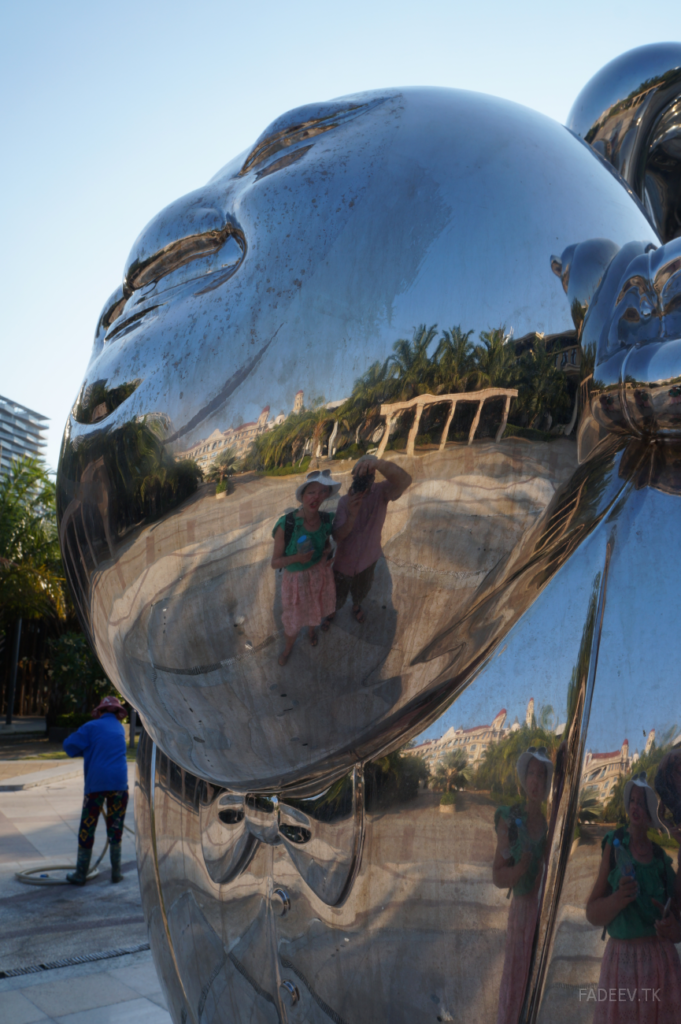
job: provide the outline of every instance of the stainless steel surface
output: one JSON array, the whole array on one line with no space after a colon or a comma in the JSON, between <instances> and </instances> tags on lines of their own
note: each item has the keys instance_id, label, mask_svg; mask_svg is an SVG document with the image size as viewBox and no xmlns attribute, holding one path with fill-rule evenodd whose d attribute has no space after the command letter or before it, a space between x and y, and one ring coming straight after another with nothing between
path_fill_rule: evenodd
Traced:
<instances>
[{"instance_id":1,"label":"stainless steel surface","mask_svg":"<svg viewBox=\"0 0 681 1024\"><path fill-rule=\"evenodd\" d=\"M568 117L567 126L588 143L618 171L644 205L661 238L666 241L681 235L681 43L662 43L641 46L617 57L600 70L584 87L577 97Z\"/></svg>"},{"instance_id":2,"label":"stainless steel surface","mask_svg":"<svg viewBox=\"0 0 681 1024\"><path fill-rule=\"evenodd\" d=\"M140 711L149 736L140 747L139 852L145 911L174 1021L201 1024L256 1021L363 1022L590 1020L594 1005L578 998L582 977L590 983L602 951L583 919L582 889L598 870L598 825L585 826L582 847L572 841L584 796L583 766L641 727L662 734L674 724L675 571L652 583L654 565L678 563L676 378L679 242L663 245L625 183L570 132L534 112L490 97L450 90L410 89L367 94L289 112L204 187L168 207L142 233L98 327L93 356L65 433L58 485L64 559L80 615L112 680ZM529 769L515 773L516 757L531 746L545 746L554 765L547 804L530 794ZM303 547L322 536L306 571L289 571L298 535L286 536L288 512L300 507ZM526 821L533 860L512 885L509 876ZM328 470L339 491L299 490L314 469ZM382 529L366 511L386 508Z\"/></svg>"}]
</instances>

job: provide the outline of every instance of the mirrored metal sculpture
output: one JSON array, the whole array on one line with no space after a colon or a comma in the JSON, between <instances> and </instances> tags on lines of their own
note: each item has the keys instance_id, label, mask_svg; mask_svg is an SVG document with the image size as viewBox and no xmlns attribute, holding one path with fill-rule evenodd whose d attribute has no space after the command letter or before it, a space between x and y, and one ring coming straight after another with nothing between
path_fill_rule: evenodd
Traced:
<instances>
[{"instance_id":1,"label":"mirrored metal sculpture","mask_svg":"<svg viewBox=\"0 0 681 1024\"><path fill-rule=\"evenodd\" d=\"M623 785L639 766L659 770L671 831L678 826L672 785L681 711L674 677L678 496L681 479L681 222L676 108L681 100L681 45L627 53L584 87L566 128L530 110L487 96L445 89L387 89L285 113L207 185L166 208L142 232L97 327L93 356L67 425L58 476L61 546L77 608L105 669L144 718L136 808L141 886L154 954L175 1024L271 1021L592 1021L604 947L583 911L601 864L600 838L624 816Z\"/></svg>"}]
</instances>

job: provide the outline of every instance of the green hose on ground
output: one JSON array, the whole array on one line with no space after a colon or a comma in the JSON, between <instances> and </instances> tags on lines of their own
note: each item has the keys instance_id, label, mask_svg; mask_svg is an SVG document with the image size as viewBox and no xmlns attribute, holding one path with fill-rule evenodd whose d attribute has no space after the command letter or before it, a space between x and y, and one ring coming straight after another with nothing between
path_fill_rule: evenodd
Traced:
<instances>
[{"instance_id":1,"label":"green hose on ground","mask_svg":"<svg viewBox=\"0 0 681 1024\"><path fill-rule=\"evenodd\" d=\"M49 872L60 871L76 871L76 866L72 864L67 865L55 864L26 870L15 873L15 878L20 882L31 885L55 885L70 884L66 878L55 878L49 876ZM109 847L108 837L104 847L98 859L88 872L86 879L90 880L99 875L98 866L103 859ZM124 824L123 828L134 836L134 831Z\"/></svg>"}]
</instances>

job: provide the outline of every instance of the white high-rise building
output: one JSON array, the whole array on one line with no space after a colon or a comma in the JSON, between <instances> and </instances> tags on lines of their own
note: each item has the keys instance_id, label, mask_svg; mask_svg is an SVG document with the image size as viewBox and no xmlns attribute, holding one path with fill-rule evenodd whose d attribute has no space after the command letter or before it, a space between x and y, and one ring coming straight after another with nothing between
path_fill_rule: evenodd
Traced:
<instances>
[{"instance_id":1,"label":"white high-rise building","mask_svg":"<svg viewBox=\"0 0 681 1024\"><path fill-rule=\"evenodd\" d=\"M4 396L0 396L0 476L8 471L12 459L27 456L41 457L46 443L45 434L47 427L48 418Z\"/></svg>"}]
</instances>

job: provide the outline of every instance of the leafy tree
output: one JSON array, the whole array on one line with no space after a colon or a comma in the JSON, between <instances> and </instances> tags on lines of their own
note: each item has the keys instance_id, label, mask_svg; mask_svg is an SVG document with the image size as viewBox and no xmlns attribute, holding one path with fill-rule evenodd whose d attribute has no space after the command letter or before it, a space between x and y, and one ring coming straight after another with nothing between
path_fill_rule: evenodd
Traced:
<instances>
[{"instance_id":1,"label":"leafy tree","mask_svg":"<svg viewBox=\"0 0 681 1024\"><path fill-rule=\"evenodd\" d=\"M425 759L412 755L402 755L400 751L396 751L365 765L366 806L369 811L379 810L415 798L418 792L419 783L428 779L429 772Z\"/></svg>"},{"instance_id":2,"label":"leafy tree","mask_svg":"<svg viewBox=\"0 0 681 1024\"><path fill-rule=\"evenodd\" d=\"M0 627L20 618L38 618L44 616L65 617L66 605L63 571L61 567L55 509L55 488L43 463L34 458L27 457L12 461L9 471L0 480Z\"/></svg>"},{"instance_id":3,"label":"leafy tree","mask_svg":"<svg viewBox=\"0 0 681 1024\"><path fill-rule=\"evenodd\" d=\"M549 755L556 751L560 743L559 738L553 733L540 728L523 725L496 744L489 746L475 776L475 788L490 791L494 799L516 799L519 791L519 782L516 769L517 761L521 754L531 746L546 748Z\"/></svg>"},{"instance_id":4,"label":"leafy tree","mask_svg":"<svg viewBox=\"0 0 681 1024\"><path fill-rule=\"evenodd\" d=\"M121 537L142 522L154 520L179 504L195 492L203 477L203 471L193 459L176 461L166 447L164 440L168 427L167 419L162 416L147 416L127 423L112 431L102 430L81 438L76 446L67 437L63 452L60 474L69 481L80 481L95 465L100 464L109 481L109 490L113 498L111 510L114 520L114 533Z\"/></svg>"},{"instance_id":5,"label":"leafy tree","mask_svg":"<svg viewBox=\"0 0 681 1024\"><path fill-rule=\"evenodd\" d=\"M51 685L47 722L53 726L59 718L69 715L86 718L104 697L117 692L105 674L84 635L80 633L68 632L50 642L50 666L49 673Z\"/></svg>"}]
</instances>

